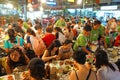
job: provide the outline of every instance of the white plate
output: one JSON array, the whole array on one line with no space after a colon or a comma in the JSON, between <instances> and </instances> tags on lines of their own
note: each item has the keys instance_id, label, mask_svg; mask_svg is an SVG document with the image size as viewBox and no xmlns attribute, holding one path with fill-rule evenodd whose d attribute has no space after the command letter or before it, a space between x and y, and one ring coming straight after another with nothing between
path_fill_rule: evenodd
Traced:
<instances>
[{"instance_id":1,"label":"white plate","mask_svg":"<svg viewBox=\"0 0 120 80\"><path fill-rule=\"evenodd\" d=\"M13 75L4 75L6 76L2 76L1 75L0 80L9 80L9 78L7 77L11 76L12 78L12 80L15 80L15 76ZM10 80L11 80L11 79L10 78Z\"/></svg>"},{"instance_id":2,"label":"white plate","mask_svg":"<svg viewBox=\"0 0 120 80\"><path fill-rule=\"evenodd\" d=\"M106 49L112 51L114 49L112 48L108 48Z\"/></svg>"}]
</instances>

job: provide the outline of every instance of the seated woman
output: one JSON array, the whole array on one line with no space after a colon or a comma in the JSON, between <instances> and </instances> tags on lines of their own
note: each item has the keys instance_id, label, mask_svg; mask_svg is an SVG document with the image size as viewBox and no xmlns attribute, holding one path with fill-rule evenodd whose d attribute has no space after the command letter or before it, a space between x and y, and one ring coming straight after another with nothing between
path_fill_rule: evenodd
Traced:
<instances>
[{"instance_id":1,"label":"seated woman","mask_svg":"<svg viewBox=\"0 0 120 80\"><path fill-rule=\"evenodd\" d=\"M45 74L46 73L45 68L45 63L39 58L33 58L30 62L28 66L28 71L23 73L23 80L44 80Z\"/></svg>"},{"instance_id":2,"label":"seated woman","mask_svg":"<svg viewBox=\"0 0 120 80\"><path fill-rule=\"evenodd\" d=\"M59 49L59 54L58 54L60 58L60 59L65 60L63 59L68 59L73 55L72 42L71 40L67 39L66 39L64 43Z\"/></svg>"},{"instance_id":3,"label":"seated woman","mask_svg":"<svg viewBox=\"0 0 120 80\"><path fill-rule=\"evenodd\" d=\"M97 80L95 74L96 76L96 73L90 69L86 68L88 67L84 65L86 61L86 53L85 52L80 50L81 51L77 50L76 50L73 55L74 63L74 68L78 69L76 70L74 70L70 73L69 78L68 80Z\"/></svg>"},{"instance_id":4,"label":"seated woman","mask_svg":"<svg viewBox=\"0 0 120 80\"><path fill-rule=\"evenodd\" d=\"M8 53L11 48L18 46L21 47L19 46L23 47L24 45L24 41L22 37L16 35L15 31L13 29L9 29L8 32L8 36L4 41L4 47L7 53Z\"/></svg>"},{"instance_id":5,"label":"seated woman","mask_svg":"<svg viewBox=\"0 0 120 80\"><path fill-rule=\"evenodd\" d=\"M5 69L7 73L8 74L12 73L15 68L19 66L23 66L28 64L29 60L27 56L23 53L21 49L17 48L12 48L9 52L7 57L4 57L0 59L0 64L2 64L2 65Z\"/></svg>"},{"instance_id":6,"label":"seated woman","mask_svg":"<svg viewBox=\"0 0 120 80\"><path fill-rule=\"evenodd\" d=\"M42 57L42 60L45 62L50 61L50 60L58 58L58 52L60 45L61 47L61 42L60 44L59 40L54 40L50 46L46 49Z\"/></svg>"},{"instance_id":7,"label":"seated woman","mask_svg":"<svg viewBox=\"0 0 120 80\"><path fill-rule=\"evenodd\" d=\"M97 80L120 80L120 73L118 68L114 63L110 63L108 59L107 53L103 50L98 50L95 55L96 57L96 65L95 63L97 70L98 68L97 75Z\"/></svg>"}]
</instances>

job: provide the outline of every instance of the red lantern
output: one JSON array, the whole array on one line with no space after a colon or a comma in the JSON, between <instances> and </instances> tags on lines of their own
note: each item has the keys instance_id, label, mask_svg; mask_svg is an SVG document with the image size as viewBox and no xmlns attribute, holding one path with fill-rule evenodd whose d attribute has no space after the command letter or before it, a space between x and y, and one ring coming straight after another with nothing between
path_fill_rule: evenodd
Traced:
<instances>
[{"instance_id":1,"label":"red lantern","mask_svg":"<svg viewBox=\"0 0 120 80\"><path fill-rule=\"evenodd\" d=\"M96 0L96 4L99 4L100 2L100 0Z\"/></svg>"}]
</instances>

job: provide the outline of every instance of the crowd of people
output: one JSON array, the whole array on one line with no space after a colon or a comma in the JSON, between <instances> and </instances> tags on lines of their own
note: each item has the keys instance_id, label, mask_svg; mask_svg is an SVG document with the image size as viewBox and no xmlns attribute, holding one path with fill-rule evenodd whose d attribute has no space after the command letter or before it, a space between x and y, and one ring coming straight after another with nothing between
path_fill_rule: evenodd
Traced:
<instances>
[{"instance_id":1,"label":"crowd of people","mask_svg":"<svg viewBox=\"0 0 120 80\"><path fill-rule=\"evenodd\" d=\"M85 18L83 22L82 19L78 18L70 17L69 19L65 19L63 16L59 16L61 17L56 21L49 23L44 30L42 24L38 21L36 19L34 24L29 20L25 23L22 19L18 19L16 23L9 23L6 29L0 31L0 33L1 37L4 33L4 37L2 37L3 41L3 49L4 49L7 56L0 58L0 65L4 67L6 74L10 74L14 72L14 68L20 66L28 65L28 69L30 76L29 80L44 80L45 76L46 76L45 65L47 62L51 62L53 60L63 60L73 58L74 64L76 69L73 69L70 74L68 80L120 80L120 73L119 66L113 63L109 62L108 55L107 51L106 53L107 48L115 46L119 47L120 45L120 37L119 39L120 33L119 35L120 29L120 20L116 20L115 18L111 18L108 22L106 26L103 26L100 21L96 19L90 20L90 18ZM94 71L89 68L85 65L86 61L86 55L94 55L95 57L94 65L96 66L96 71ZM95 50L91 48L94 46Z\"/></svg>"}]
</instances>

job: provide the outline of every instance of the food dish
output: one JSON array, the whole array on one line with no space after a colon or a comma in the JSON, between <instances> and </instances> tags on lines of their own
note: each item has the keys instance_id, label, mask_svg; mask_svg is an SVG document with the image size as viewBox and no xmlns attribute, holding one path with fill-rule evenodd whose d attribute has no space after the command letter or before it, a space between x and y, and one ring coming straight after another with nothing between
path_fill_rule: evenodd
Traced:
<instances>
[{"instance_id":1,"label":"food dish","mask_svg":"<svg viewBox=\"0 0 120 80\"><path fill-rule=\"evenodd\" d=\"M14 75L7 75L0 77L0 80L15 80L15 79Z\"/></svg>"}]
</instances>

